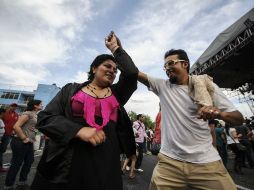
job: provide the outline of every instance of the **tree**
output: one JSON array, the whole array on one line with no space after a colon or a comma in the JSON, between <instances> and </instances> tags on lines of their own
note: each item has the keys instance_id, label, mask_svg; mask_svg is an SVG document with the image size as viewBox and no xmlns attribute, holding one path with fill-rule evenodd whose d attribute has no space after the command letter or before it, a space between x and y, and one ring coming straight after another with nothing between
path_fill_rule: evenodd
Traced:
<instances>
[{"instance_id":1,"label":"tree","mask_svg":"<svg viewBox=\"0 0 254 190\"><path fill-rule=\"evenodd\" d=\"M147 130L149 128L154 129L155 127L155 121L154 123L149 115L143 115L144 117L144 123L146 127Z\"/></svg>"},{"instance_id":2,"label":"tree","mask_svg":"<svg viewBox=\"0 0 254 190\"><path fill-rule=\"evenodd\" d=\"M129 117L132 122L136 121L137 119L137 113L136 113L133 111L129 111L128 114Z\"/></svg>"}]
</instances>

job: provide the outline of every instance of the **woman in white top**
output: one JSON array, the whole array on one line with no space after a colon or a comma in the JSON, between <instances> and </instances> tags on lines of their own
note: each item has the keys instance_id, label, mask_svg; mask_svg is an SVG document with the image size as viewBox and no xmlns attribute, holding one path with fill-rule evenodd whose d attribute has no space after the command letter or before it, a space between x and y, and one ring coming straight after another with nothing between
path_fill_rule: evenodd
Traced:
<instances>
[{"instance_id":1,"label":"woman in white top","mask_svg":"<svg viewBox=\"0 0 254 190\"><path fill-rule=\"evenodd\" d=\"M22 113L18 120L15 124L13 128L16 134L12 138L11 144L12 154L12 158L11 165L6 176L5 181L5 185L4 189L13 189L18 171L19 173L19 181L16 189L28 189L27 179L34 159L34 155L33 144L35 141L36 130L35 127L37 120L37 112L43 109L41 100L34 100L29 101L27 105L26 111Z\"/></svg>"},{"instance_id":2,"label":"woman in white top","mask_svg":"<svg viewBox=\"0 0 254 190\"><path fill-rule=\"evenodd\" d=\"M235 155L234 168L235 172L239 174L243 174L241 169L243 160L242 159L244 152L238 149L236 144L239 143L239 136L240 138L241 134L237 134L237 133L236 129L232 127L228 124L225 125L225 126L227 138L227 143L229 148L233 151Z\"/></svg>"}]
</instances>

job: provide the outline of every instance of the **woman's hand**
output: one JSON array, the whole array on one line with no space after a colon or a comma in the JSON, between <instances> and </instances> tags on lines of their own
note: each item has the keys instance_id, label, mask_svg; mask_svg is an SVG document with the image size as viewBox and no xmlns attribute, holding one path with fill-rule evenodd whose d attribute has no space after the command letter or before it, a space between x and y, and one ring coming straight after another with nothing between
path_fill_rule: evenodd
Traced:
<instances>
[{"instance_id":1,"label":"woman's hand","mask_svg":"<svg viewBox=\"0 0 254 190\"><path fill-rule=\"evenodd\" d=\"M198 119L203 119L205 121L211 119L220 119L221 117L222 112L217 108L212 106L205 106L201 107L198 111L197 116L198 114Z\"/></svg>"},{"instance_id":2,"label":"woman's hand","mask_svg":"<svg viewBox=\"0 0 254 190\"><path fill-rule=\"evenodd\" d=\"M119 47L121 47L121 43L120 41L114 33L112 30L109 35L105 38L105 44L108 49L113 53L115 52L115 50Z\"/></svg>"},{"instance_id":3,"label":"woman's hand","mask_svg":"<svg viewBox=\"0 0 254 190\"><path fill-rule=\"evenodd\" d=\"M76 136L77 137L86 142L89 142L95 146L100 144L104 142L105 142L106 138L106 136L103 130L98 130L97 132L96 128L86 127L82 127L84 128L81 128L78 132Z\"/></svg>"}]
</instances>

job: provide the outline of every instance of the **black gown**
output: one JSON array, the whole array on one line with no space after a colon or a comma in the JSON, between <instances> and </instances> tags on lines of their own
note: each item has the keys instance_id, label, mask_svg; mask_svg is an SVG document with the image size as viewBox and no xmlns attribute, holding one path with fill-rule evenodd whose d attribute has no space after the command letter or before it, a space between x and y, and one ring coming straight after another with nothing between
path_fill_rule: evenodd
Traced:
<instances>
[{"instance_id":1,"label":"black gown","mask_svg":"<svg viewBox=\"0 0 254 190\"><path fill-rule=\"evenodd\" d=\"M106 137L106 141L100 145L94 146L90 143L85 142L77 139L73 140L71 143L74 148L68 179L68 183L61 183L55 184L43 179L38 173L34 180L33 184L31 189L42 190L79 190L119 190L123 189L122 184L121 170L119 141L117 136L116 129L116 124L114 121L110 121L103 129L105 133Z\"/></svg>"},{"instance_id":2,"label":"black gown","mask_svg":"<svg viewBox=\"0 0 254 190\"><path fill-rule=\"evenodd\" d=\"M118 82L110 87L113 94L116 98L120 106L117 112L117 121L110 120L103 129L106 135L106 141L98 146L94 146L89 143L80 140L74 137L83 126L88 126L83 118L77 118L73 116L71 102L72 97L85 86L91 82L89 81L81 84L75 83L70 83L64 86L61 90L46 107L44 110L39 113L36 128L50 139L46 143L43 154L37 168L37 172L34 179L30 190L119 190L123 189L122 185L120 161L120 151L130 156L136 153L135 141L131 122L123 106L126 104L130 97L137 88L137 80L138 70L126 52L122 48L118 48L114 54L118 67L121 71ZM99 122L97 117L96 122Z\"/></svg>"}]
</instances>

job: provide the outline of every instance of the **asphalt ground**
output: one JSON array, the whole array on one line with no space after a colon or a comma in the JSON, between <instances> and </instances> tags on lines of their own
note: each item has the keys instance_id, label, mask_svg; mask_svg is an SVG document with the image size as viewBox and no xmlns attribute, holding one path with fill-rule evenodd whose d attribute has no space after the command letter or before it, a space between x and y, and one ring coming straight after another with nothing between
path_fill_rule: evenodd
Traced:
<instances>
[{"instance_id":1,"label":"asphalt ground","mask_svg":"<svg viewBox=\"0 0 254 190\"><path fill-rule=\"evenodd\" d=\"M141 173L137 172L136 175L135 179L129 179L128 174L129 173L125 173L122 177L123 177L124 190L148 190L150 181L152 174L154 168L157 162L157 157L153 155L144 155L143 163L142 164L142 169L145 171ZM237 186L239 190L254 190L254 170L249 168L243 168L243 175L236 174L233 170L233 160L234 156L233 154L229 152L229 157L228 168L229 172ZM30 185L32 181L36 171L36 167L40 159L40 154L41 156L42 152L36 152L35 156L35 160L33 164L29 175L28 182ZM9 149L4 155L4 160L5 166L8 166L8 163L10 163L11 157L11 152ZM6 173L0 173L0 189L3 189ZM17 178L18 180L18 176L17 174Z\"/></svg>"}]
</instances>

